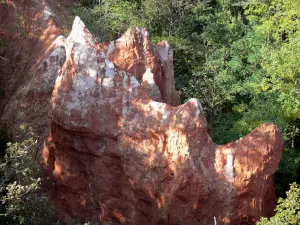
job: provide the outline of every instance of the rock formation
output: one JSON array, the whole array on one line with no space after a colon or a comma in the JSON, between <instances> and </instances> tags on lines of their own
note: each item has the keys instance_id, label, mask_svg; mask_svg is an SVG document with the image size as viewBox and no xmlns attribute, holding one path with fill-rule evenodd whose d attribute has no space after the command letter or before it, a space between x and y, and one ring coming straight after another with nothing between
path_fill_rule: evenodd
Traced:
<instances>
[{"instance_id":1,"label":"rock formation","mask_svg":"<svg viewBox=\"0 0 300 225\"><path fill-rule=\"evenodd\" d=\"M283 141L280 129L272 124L263 124L246 136L226 145L220 146L213 142L207 133L207 124L201 104L195 98L180 106L179 99L174 87L173 54L167 42L152 45L147 30L138 28L131 29L115 42L100 45L78 17L74 21L71 33L67 38L53 34L53 38L43 45L43 55L39 50L24 70L24 78L19 74L15 79L22 78L22 84L11 85L13 80L8 79L0 85L6 86L6 99L1 116L1 123L6 122L12 134L16 132L18 126L25 122L34 127L40 136L40 142L47 172L53 182L48 184L49 193L63 217L74 218L82 222L101 222L109 224L159 225L168 224L215 224L253 224L262 216L272 216L274 207L274 198L273 175L277 169L283 151Z\"/></svg>"},{"instance_id":2,"label":"rock formation","mask_svg":"<svg viewBox=\"0 0 300 225\"><path fill-rule=\"evenodd\" d=\"M150 74L153 74L151 79L155 82L159 89L162 100L169 105L179 106L180 100L175 90L173 62L173 52L168 43L164 41L159 43L155 46L153 46L150 40L148 31L145 29L140 29L134 28L127 31L121 38L116 41L116 43L111 45L107 53L108 58L119 68L134 75L137 80L145 87L145 80L149 79ZM153 87L155 93L157 93L155 87ZM161 100L154 97L154 100ZM152 92L148 93L151 97Z\"/></svg>"},{"instance_id":3,"label":"rock formation","mask_svg":"<svg viewBox=\"0 0 300 225\"><path fill-rule=\"evenodd\" d=\"M51 196L63 214L84 221L103 221L118 224L214 224L214 217L218 224L253 224L262 216L271 216L274 208L274 192L272 179L281 158L283 143L281 132L274 124L263 124L245 137L223 146L218 146L212 141L207 132L207 124L201 104L194 98L184 104L176 107L166 104L176 102L173 77L168 79L173 74L165 68L171 68L171 52L167 43L160 43L156 48L152 46L146 30L134 28L125 33L123 37L101 48L77 16L74 22L72 32L65 41L66 59L56 80L51 102L52 104L50 132L47 143L43 152L47 167L55 183L51 188ZM162 102L157 102L150 98L154 92L154 98Z\"/></svg>"},{"instance_id":4,"label":"rock formation","mask_svg":"<svg viewBox=\"0 0 300 225\"><path fill-rule=\"evenodd\" d=\"M41 134L47 126L47 115L51 108L50 100L58 68L64 61L64 50L56 47L63 46L60 42L63 40L61 35L67 27L66 20L66 8L72 4L72 0L45 0L41 1L31 0L8 0L0 2L0 128L5 124L9 133L11 138L15 138L18 134L20 125L24 123L34 127L37 133Z\"/></svg>"}]
</instances>

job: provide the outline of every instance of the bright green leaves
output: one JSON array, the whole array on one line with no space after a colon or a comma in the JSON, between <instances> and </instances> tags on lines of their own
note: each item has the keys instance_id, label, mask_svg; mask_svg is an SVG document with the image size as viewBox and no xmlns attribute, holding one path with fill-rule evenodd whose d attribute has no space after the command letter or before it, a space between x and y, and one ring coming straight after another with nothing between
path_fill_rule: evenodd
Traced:
<instances>
[{"instance_id":1,"label":"bright green leaves","mask_svg":"<svg viewBox=\"0 0 300 225\"><path fill-rule=\"evenodd\" d=\"M253 0L249 6L246 11L249 20L257 24L257 31L263 34L268 40L276 42L282 42L292 37L296 27L300 28L299 27L300 24L299 19L299 14L300 2L297 0L270 0L272 1L266 0L261 1L259 0Z\"/></svg>"},{"instance_id":2,"label":"bright green leaves","mask_svg":"<svg viewBox=\"0 0 300 225\"><path fill-rule=\"evenodd\" d=\"M280 0L262 1L253 0L246 7L246 13L247 17L250 22L246 35L232 43L229 56L225 64L224 72L217 74L218 80L220 80L228 101L234 105L233 110L242 115L242 116L235 126L238 131L244 133L249 131L260 123L265 122L274 122L280 125L284 128L294 121L300 118L299 109L300 96L298 86L299 82L300 54L299 42L300 44L299 18L294 15L300 15L299 1L295 0L287 1Z\"/></svg>"},{"instance_id":3,"label":"bright green leaves","mask_svg":"<svg viewBox=\"0 0 300 225\"><path fill-rule=\"evenodd\" d=\"M269 220L267 218L263 218L258 224L259 225L298 225L300 222L300 187L297 183L292 183L290 187L290 189L287 193L287 195L286 199L279 198L278 203L278 204L276 208L276 215Z\"/></svg>"},{"instance_id":4,"label":"bright green leaves","mask_svg":"<svg viewBox=\"0 0 300 225\"><path fill-rule=\"evenodd\" d=\"M128 27L137 26L144 26L144 24L139 22L141 21L140 20L138 16L139 12L138 11L137 4L132 2L117 0L119 1L106 1L104 5L95 7L93 10L93 15L98 16L102 19L103 25L107 25L107 31L111 33L112 33L111 39L117 36L117 37L123 34L128 28Z\"/></svg>"}]
</instances>

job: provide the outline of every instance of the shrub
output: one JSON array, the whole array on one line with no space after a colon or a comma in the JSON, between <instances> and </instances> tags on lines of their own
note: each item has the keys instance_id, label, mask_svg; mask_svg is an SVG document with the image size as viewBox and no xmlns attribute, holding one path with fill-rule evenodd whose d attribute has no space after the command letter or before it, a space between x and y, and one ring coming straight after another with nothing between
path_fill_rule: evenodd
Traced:
<instances>
[{"instance_id":1,"label":"shrub","mask_svg":"<svg viewBox=\"0 0 300 225\"><path fill-rule=\"evenodd\" d=\"M40 191L41 181L42 183L41 174L41 170L37 162L33 158L36 148L37 141L34 137L33 132L29 131L25 135L29 137L24 140L16 143L8 143L4 158L0 162L0 190L1 194L0 217L0 224L7 225L21 224L32 225L42 224L47 225L59 224L59 222L55 215L53 208L49 201L48 197Z\"/></svg>"},{"instance_id":2,"label":"shrub","mask_svg":"<svg viewBox=\"0 0 300 225\"><path fill-rule=\"evenodd\" d=\"M277 199L279 197L285 198L286 196L286 191L289 190L289 184L290 184L294 182L299 183L300 181L300 153L300 149L286 147L283 154L283 157L280 163L278 171L275 174L274 179L276 195Z\"/></svg>"},{"instance_id":3,"label":"shrub","mask_svg":"<svg viewBox=\"0 0 300 225\"><path fill-rule=\"evenodd\" d=\"M297 183L292 183L290 186L290 190L286 193L287 197L285 199L279 198L277 206L275 210L277 214L273 217L269 219L265 218L262 218L260 222L257 223L257 225L296 225L300 224L300 185L296 184Z\"/></svg>"}]
</instances>

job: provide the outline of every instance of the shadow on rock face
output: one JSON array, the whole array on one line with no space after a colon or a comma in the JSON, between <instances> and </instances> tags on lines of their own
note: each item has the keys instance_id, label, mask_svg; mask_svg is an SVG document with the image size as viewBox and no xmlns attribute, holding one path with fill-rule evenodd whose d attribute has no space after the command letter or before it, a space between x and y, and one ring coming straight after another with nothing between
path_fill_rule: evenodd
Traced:
<instances>
[{"instance_id":1,"label":"shadow on rock face","mask_svg":"<svg viewBox=\"0 0 300 225\"><path fill-rule=\"evenodd\" d=\"M61 73L56 79L51 102L52 106L49 134L43 150L43 154L49 173L56 184L49 188L49 192L62 214L81 221L108 222L115 224L214 224L214 216L219 224L253 224L262 216L272 216L274 205L274 191L272 179L280 161L283 148L282 132L273 124L263 124L245 137L223 146L218 146L212 141L207 132L207 125L201 105L195 98L186 103L176 107L152 100L141 84L143 75L132 74L130 69L126 70L132 59L128 58L123 62L119 54L127 52L130 57L132 53L123 43L142 48L142 43L152 46L146 31L138 28L129 31L115 43L104 49L100 47L81 21L76 17L70 36L65 41L66 60L63 65ZM163 53L151 55L147 49L135 54L142 55L141 61L147 69L148 56L162 62ZM157 82L155 70L141 71L154 74L146 79L161 91L164 86ZM173 91L169 91L167 97L161 96L161 100L171 99ZM160 45L160 52L164 52L162 48L168 44ZM141 36L144 42L138 41Z\"/></svg>"},{"instance_id":2,"label":"shadow on rock face","mask_svg":"<svg viewBox=\"0 0 300 225\"><path fill-rule=\"evenodd\" d=\"M49 193L60 211L63 217L71 217L83 222L110 222L114 224L147 224L151 225L174 224L214 224L215 217L218 224L253 224L262 216L269 216L273 214L274 202L274 191L272 179L280 161L283 148L282 132L274 124L263 124L246 136L227 145L219 146L212 141L207 132L207 125L201 105L195 98L184 104L179 106L179 98L174 85L173 53L168 43L164 41L155 46L151 44L150 36L146 29L134 28L129 30L119 39L109 44L98 44L93 36L78 17L74 21L72 31L68 38L58 36L61 32L59 25L63 20L55 3L30 1L26 7L16 7L23 1L16 1L11 5L0 5L0 23L6 21L16 22L15 11L22 8L26 25L19 31L29 36L28 23L38 29L33 36L26 38L13 35L18 31L6 32L4 36L8 46L0 46L0 55L8 60L0 60L1 88L5 93L5 98L1 104L1 124L7 124L9 134L13 135L24 122L33 127L38 135L47 171L53 182L48 188ZM4 29L9 30L9 23Z\"/></svg>"},{"instance_id":3,"label":"shadow on rock face","mask_svg":"<svg viewBox=\"0 0 300 225\"><path fill-rule=\"evenodd\" d=\"M70 0L63 0L51 1L20 0L16 1L1 1L0 6L0 89L0 127L6 126L10 137L16 137L21 124L28 124L34 128L35 132L39 134L43 133L47 124L47 114L51 108L50 99L56 77L58 72L55 65L57 61L55 57L51 62L47 59L56 47L60 45L57 41L62 30L65 25L66 9L73 2ZM59 63L64 62L63 58ZM43 75L52 75L45 77Z\"/></svg>"}]
</instances>

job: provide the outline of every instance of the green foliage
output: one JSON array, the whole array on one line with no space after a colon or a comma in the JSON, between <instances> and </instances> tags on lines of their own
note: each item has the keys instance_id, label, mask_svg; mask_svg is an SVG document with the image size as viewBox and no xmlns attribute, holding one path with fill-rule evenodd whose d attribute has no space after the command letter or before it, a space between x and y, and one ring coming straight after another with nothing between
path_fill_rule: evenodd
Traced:
<instances>
[{"instance_id":1,"label":"green foliage","mask_svg":"<svg viewBox=\"0 0 300 225\"><path fill-rule=\"evenodd\" d=\"M0 47L3 46L3 47L7 47L8 45L8 43L1 40L0 41Z\"/></svg>"},{"instance_id":2,"label":"green foliage","mask_svg":"<svg viewBox=\"0 0 300 225\"><path fill-rule=\"evenodd\" d=\"M232 42L231 48L226 51L227 53L222 68L215 73L217 83L222 91L218 92L225 97L224 103L221 108L224 110L230 106L234 113L240 114L239 119L234 122L234 130L239 133L244 134L249 132L263 122L274 122L282 127L287 140L293 139L299 131L295 126L296 122L300 116L299 111L299 104L300 98L298 86L299 80L300 57L299 56L299 20L296 16L295 10L299 10L299 1L293 0L288 2L274 0L272 1L252 1L244 7L246 12L241 18L247 17L247 23L239 26L245 29L242 33L233 36L238 38ZM226 37L224 42L230 43L231 38ZM237 23L238 24L245 19L239 19Z\"/></svg>"},{"instance_id":3,"label":"green foliage","mask_svg":"<svg viewBox=\"0 0 300 225\"><path fill-rule=\"evenodd\" d=\"M209 134L210 133L213 140L219 144L226 144L239 138L243 136L243 134L242 133L238 133L238 131L233 127L235 123L239 118L239 114L235 114L229 113L227 114L223 114L218 120L213 123L209 130Z\"/></svg>"},{"instance_id":4,"label":"green foliage","mask_svg":"<svg viewBox=\"0 0 300 225\"><path fill-rule=\"evenodd\" d=\"M31 131L27 132L26 134L27 138L23 141L15 143L8 143L5 156L0 163L0 175L1 177L0 190L2 194L1 198L0 215L0 223L9 225L18 224L34 225L39 224L60 224L55 216L53 208L49 201L48 197L40 192L41 178L41 173L39 165L35 162L33 158L35 151L37 141Z\"/></svg>"},{"instance_id":5,"label":"green foliage","mask_svg":"<svg viewBox=\"0 0 300 225\"><path fill-rule=\"evenodd\" d=\"M112 1L106 0L108 1L100 1L100 4L89 4L93 7L85 7L86 4L74 4L71 9L72 15L79 15L91 32L92 31L96 36L99 42L106 42L117 38L126 31L129 27L136 26L145 26L138 17L138 13L137 5L135 2L116 0Z\"/></svg>"},{"instance_id":6,"label":"green foliage","mask_svg":"<svg viewBox=\"0 0 300 225\"><path fill-rule=\"evenodd\" d=\"M296 225L300 224L300 187L298 184L295 183L291 184L290 189L286 194L287 195L286 199L279 198L278 203L278 204L275 211L276 211L276 215L273 217L269 219L265 218L262 218L260 222L257 223L257 225Z\"/></svg>"}]
</instances>

